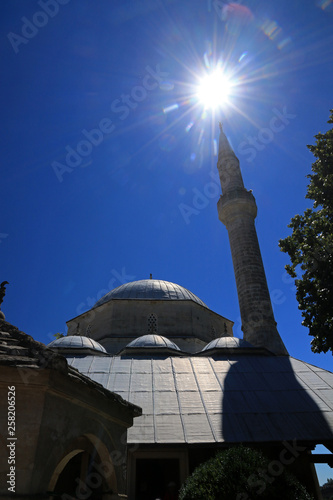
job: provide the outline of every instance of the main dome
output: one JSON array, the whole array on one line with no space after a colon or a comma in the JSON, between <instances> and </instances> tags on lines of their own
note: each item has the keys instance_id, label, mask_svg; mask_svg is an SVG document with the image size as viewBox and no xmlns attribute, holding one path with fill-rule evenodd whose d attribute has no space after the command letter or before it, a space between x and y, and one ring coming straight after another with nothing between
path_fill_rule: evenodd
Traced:
<instances>
[{"instance_id":1,"label":"main dome","mask_svg":"<svg viewBox=\"0 0 333 500\"><path fill-rule=\"evenodd\" d=\"M114 299L125 299L148 300L191 300L202 306L207 308L206 304L202 301L194 294L185 288L177 284L166 281L154 279L146 279L144 280L134 281L122 285L109 292L96 302L94 308L99 306Z\"/></svg>"}]
</instances>

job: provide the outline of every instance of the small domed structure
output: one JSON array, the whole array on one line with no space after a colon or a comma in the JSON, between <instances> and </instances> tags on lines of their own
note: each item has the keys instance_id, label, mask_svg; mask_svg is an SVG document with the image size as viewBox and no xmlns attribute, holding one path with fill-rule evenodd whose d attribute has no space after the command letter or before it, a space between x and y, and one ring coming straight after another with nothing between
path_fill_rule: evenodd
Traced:
<instances>
[{"instance_id":1,"label":"small domed structure","mask_svg":"<svg viewBox=\"0 0 333 500\"><path fill-rule=\"evenodd\" d=\"M129 343L126 347L137 348L151 347L156 348L166 348L180 350L176 344L165 337L158 335L151 334L147 334L136 339Z\"/></svg>"},{"instance_id":2,"label":"small domed structure","mask_svg":"<svg viewBox=\"0 0 333 500\"><path fill-rule=\"evenodd\" d=\"M63 352L69 352L75 349L75 354L77 354L81 351L86 354L102 355L108 353L105 349L101 344L94 340L90 338L83 336L64 336L53 341L49 343L47 347Z\"/></svg>"},{"instance_id":3,"label":"small domed structure","mask_svg":"<svg viewBox=\"0 0 333 500\"><path fill-rule=\"evenodd\" d=\"M130 342L121 352L121 354L132 353L139 353L146 354L147 352L170 353L171 350L174 356L177 352L181 353L180 348L176 344L165 337L159 335L153 334L148 334L139 337Z\"/></svg>"},{"instance_id":4,"label":"small domed structure","mask_svg":"<svg viewBox=\"0 0 333 500\"><path fill-rule=\"evenodd\" d=\"M235 337L229 337L224 336L226 337L220 337L209 342L202 350L202 351L206 351L212 349L225 349L246 348L254 348L254 346L246 341L242 339Z\"/></svg>"}]
</instances>

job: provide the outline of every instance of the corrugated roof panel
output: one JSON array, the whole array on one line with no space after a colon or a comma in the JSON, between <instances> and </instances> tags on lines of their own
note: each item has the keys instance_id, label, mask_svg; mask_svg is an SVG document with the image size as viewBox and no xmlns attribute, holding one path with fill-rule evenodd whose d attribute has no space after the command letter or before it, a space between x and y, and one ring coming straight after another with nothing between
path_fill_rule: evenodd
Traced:
<instances>
[{"instance_id":1,"label":"corrugated roof panel","mask_svg":"<svg viewBox=\"0 0 333 500\"><path fill-rule=\"evenodd\" d=\"M295 372L308 372L310 368L309 367L306 363L300 360L293 358L289 357L291 358L288 358L291 366Z\"/></svg>"},{"instance_id":2,"label":"corrugated roof panel","mask_svg":"<svg viewBox=\"0 0 333 500\"><path fill-rule=\"evenodd\" d=\"M211 426L213 430L214 435L217 442L223 442L224 440L223 432L222 419L222 415L220 414L210 414L209 417Z\"/></svg>"},{"instance_id":3,"label":"corrugated roof panel","mask_svg":"<svg viewBox=\"0 0 333 500\"><path fill-rule=\"evenodd\" d=\"M304 424L304 414L302 413L297 414L281 413L274 413L267 416L271 425L270 430L272 435L272 439L277 441L299 439L305 432L309 437L310 440L313 437L311 429L310 435Z\"/></svg>"},{"instance_id":4,"label":"corrugated roof panel","mask_svg":"<svg viewBox=\"0 0 333 500\"><path fill-rule=\"evenodd\" d=\"M255 371L259 373L271 373L290 372L290 364L288 356L256 356L255 359Z\"/></svg>"},{"instance_id":5,"label":"corrugated roof panel","mask_svg":"<svg viewBox=\"0 0 333 500\"><path fill-rule=\"evenodd\" d=\"M134 443L154 443L155 439L154 418L152 414L144 415L135 418L135 425L129 428L127 432L127 441L129 444Z\"/></svg>"},{"instance_id":6,"label":"corrugated roof panel","mask_svg":"<svg viewBox=\"0 0 333 500\"><path fill-rule=\"evenodd\" d=\"M333 410L333 389L321 389L319 390L312 391L319 397L321 399Z\"/></svg>"},{"instance_id":7,"label":"corrugated roof panel","mask_svg":"<svg viewBox=\"0 0 333 500\"><path fill-rule=\"evenodd\" d=\"M250 411L250 407L249 407L245 398L244 397L243 392L239 391L224 391L222 399L222 407L223 413L246 413Z\"/></svg>"},{"instance_id":8,"label":"corrugated roof panel","mask_svg":"<svg viewBox=\"0 0 333 500\"><path fill-rule=\"evenodd\" d=\"M198 374L197 378L197 382L199 387L201 391L217 391L222 388L221 387L219 383L214 374L200 373L202 374Z\"/></svg>"},{"instance_id":9,"label":"corrugated roof panel","mask_svg":"<svg viewBox=\"0 0 333 500\"><path fill-rule=\"evenodd\" d=\"M270 373L262 373L261 376L263 382L264 388L268 389L272 391L291 390L299 390L299 384L298 382L292 373L281 372L276 376L274 376ZM252 387L252 382L251 385Z\"/></svg>"},{"instance_id":10,"label":"corrugated roof panel","mask_svg":"<svg viewBox=\"0 0 333 500\"><path fill-rule=\"evenodd\" d=\"M217 377L219 382L222 386L224 391L225 390L243 390L246 385L247 381L245 376L241 373L233 372L224 373L226 372L217 374Z\"/></svg>"},{"instance_id":11,"label":"corrugated roof panel","mask_svg":"<svg viewBox=\"0 0 333 500\"><path fill-rule=\"evenodd\" d=\"M93 360L90 376L126 399L142 407L146 416L134 419L134 426L129 432L131 442L158 443L187 442L214 442L214 435L218 441L243 442L291 439L313 440L322 441L332 439L333 411L324 411L333 406L333 389L328 384L333 384L333 374L318 370L298 360L294 361L295 372L288 357L266 356L235 356L230 354L229 360L224 356L211 358L175 357L164 359L130 359L115 357L111 366L111 358L77 357L68 357L69 363L83 372L88 370ZM110 374L107 381L106 366L110 366ZM151 415L153 411L156 417L154 421ZM128 393L130 382L132 392Z\"/></svg>"},{"instance_id":12,"label":"corrugated roof panel","mask_svg":"<svg viewBox=\"0 0 333 500\"><path fill-rule=\"evenodd\" d=\"M153 372L156 373L172 373L171 360L171 358L168 358L164 359L154 359L152 360Z\"/></svg>"},{"instance_id":13,"label":"corrugated roof panel","mask_svg":"<svg viewBox=\"0 0 333 500\"><path fill-rule=\"evenodd\" d=\"M234 377L235 374L233 373L231 378L235 380L230 382L231 389L232 388L238 389L244 381L242 388L243 389L247 388L254 391L269 390L269 385L267 382L266 373L250 372L245 373L240 374L242 377ZM280 374L279 376L273 378L279 378Z\"/></svg>"},{"instance_id":14,"label":"corrugated roof panel","mask_svg":"<svg viewBox=\"0 0 333 500\"><path fill-rule=\"evenodd\" d=\"M228 414L223 414L221 424L221 428L225 441L234 442L244 442L248 441L249 437L249 432L245 421L242 415L235 414L231 414L227 413Z\"/></svg>"},{"instance_id":15,"label":"corrugated roof panel","mask_svg":"<svg viewBox=\"0 0 333 500\"><path fill-rule=\"evenodd\" d=\"M209 361L209 358L203 358L205 357L198 358L194 358L194 356L191 360L192 365L194 369L197 373L201 373L212 374L212 367Z\"/></svg>"},{"instance_id":16,"label":"corrugated roof panel","mask_svg":"<svg viewBox=\"0 0 333 500\"><path fill-rule=\"evenodd\" d=\"M149 359L133 359L132 362L132 373L143 373L145 374L152 373L152 361Z\"/></svg>"},{"instance_id":17,"label":"corrugated roof panel","mask_svg":"<svg viewBox=\"0 0 333 500\"><path fill-rule=\"evenodd\" d=\"M308 372L297 372L297 377L299 380L302 386L306 388L310 387L312 389L324 389L328 388L328 384L319 376L314 372L310 371L306 371Z\"/></svg>"},{"instance_id":18,"label":"corrugated roof panel","mask_svg":"<svg viewBox=\"0 0 333 500\"><path fill-rule=\"evenodd\" d=\"M66 355L66 359L68 363L69 366L75 367L76 364L77 366L77 364L81 366L81 364L78 357L73 357Z\"/></svg>"},{"instance_id":19,"label":"corrugated roof panel","mask_svg":"<svg viewBox=\"0 0 333 500\"><path fill-rule=\"evenodd\" d=\"M172 364L175 372L179 374L180 373L192 373L192 366L190 361L189 358L181 357L173 357L172 360Z\"/></svg>"},{"instance_id":20,"label":"corrugated roof panel","mask_svg":"<svg viewBox=\"0 0 333 500\"><path fill-rule=\"evenodd\" d=\"M324 412L323 415L328 425L332 428L333 428L333 412Z\"/></svg>"},{"instance_id":21,"label":"corrugated roof panel","mask_svg":"<svg viewBox=\"0 0 333 500\"><path fill-rule=\"evenodd\" d=\"M258 409L257 406L257 402L256 391L248 390L244 390L243 392L242 390L242 395L245 401L246 408L248 408L249 412L253 413L257 413Z\"/></svg>"},{"instance_id":22,"label":"corrugated roof panel","mask_svg":"<svg viewBox=\"0 0 333 500\"><path fill-rule=\"evenodd\" d=\"M168 415L173 414L179 414L179 407L178 400L176 392L162 391L155 392L154 393L154 413L157 415L164 414Z\"/></svg>"},{"instance_id":23,"label":"corrugated roof panel","mask_svg":"<svg viewBox=\"0 0 333 500\"><path fill-rule=\"evenodd\" d=\"M185 431L186 439L188 443L196 443L215 442L215 438L212 432L212 430L206 414L197 414L183 415L183 419Z\"/></svg>"},{"instance_id":24,"label":"corrugated roof panel","mask_svg":"<svg viewBox=\"0 0 333 500\"><path fill-rule=\"evenodd\" d=\"M112 357L106 357L94 356L92 360L92 362L89 369L89 372L96 372L109 373L110 369L112 363L114 358Z\"/></svg>"},{"instance_id":25,"label":"corrugated roof panel","mask_svg":"<svg viewBox=\"0 0 333 500\"><path fill-rule=\"evenodd\" d=\"M255 393L256 400L257 406L257 411L265 413L276 413L283 412L281 413L292 412L304 412L309 411L309 401L303 398L300 391L289 391L259 391Z\"/></svg>"},{"instance_id":26,"label":"corrugated roof panel","mask_svg":"<svg viewBox=\"0 0 333 500\"><path fill-rule=\"evenodd\" d=\"M241 419L245 420L244 425L244 429L247 428L248 437L247 441L252 441L255 439L262 441L270 441L272 438L271 429L272 425L270 419L270 414L250 413L245 415L237 414L238 421Z\"/></svg>"},{"instance_id":27,"label":"corrugated roof panel","mask_svg":"<svg viewBox=\"0 0 333 500\"><path fill-rule=\"evenodd\" d=\"M175 385L173 373L154 373L153 378L154 390L159 391L175 391Z\"/></svg>"},{"instance_id":28,"label":"corrugated roof panel","mask_svg":"<svg viewBox=\"0 0 333 500\"><path fill-rule=\"evenodd\" d=\"M218 373L229 372L230 368L230 364L228 360L229 359L220 359L211 358L211 364L215 372Z\"/></svg>"},{"instance_id":29,"label":"corrugated roof panel","mask_svg":"<svg viewBox=\"0 0 333 500\"><path fill-rule=\"evenodd\" d=\"M257 365L255 361L257 358L254 360L252 356L229 355L230 360L229 365L233 368L233 372L241 372L239 373L246 372L256 372L257 370Z\"/></svg>"},{"instance_id":30,"label":"corrugated roof panel","mask_svg":"<svg viewBox=\"0 0 333 500\"><path fill-rule=\"evenodd\" d=\"M325 372L318 373L318 376L324 381L332 388L333 388L333 373L327 371Z\"/></svg>"},{"instance_id":31,"label":"corrugated roof panel","mask_svg":"<svg viewBox=\"0 0 333 500\"><path fill-rule=\"evenodd\" d=\"M155 423L156 441L162 443L182 443L185 441L182 421L179 415L155 415Z\"/></svg>"},{"instance_id":32,"label":"corrugated roof panel","mask_svg":"<svg viewBox=\"0 0 333 500\"><path fill-rule=\"evenodd\" d=\"M152 389L152 374L150 373L141 374L137 373L132 373L131 378L130 387L130 391L136 391L140 392L145 391L151 391Z\"/></svg>"},{"instance_id":33,"label":"corrugated roof panel","mask_svg":"<svg viewBox=\"0 0 333 500\"><path fill-rule=\"evenodd\" d=\"M197 386L195 378L193 372L191 373L175 373L176 385L176 389L179 391L197 391Z\"/></svg>"},{"instance_id":34,"label":"corrugated roof panel","mask_svg":"<svg viewBox=\"0 0 333 500\"><path fill-rule=\"evenodd\" d=\"M107 389L118 393L119 392L129 391L130 379L130 374L114 372L113 371L110 375L107 385Z\"/></svg>"},{"instance_id":35,"label":"corrugated roof panel","mask_svg":"<svg viewBox=\"0 0 333 500\"><path fill-rule=\"evenodd\" d=\"M204 407L199 393L194 391L190 392L178 392L180 410L182 414L193 413L205 413L205 409Z\"/></svg>"},{"instance_id":36,"label":"corrugated roof panel","mask_svg":"<svg viewBox=\"0 0 333 500\"><path fill-rule=\"evenodd\" d=\"M130 373L131 371L132 360L130 359L126 359L115 356L114 359L112 367L112 371L114 372L121 373Z\"/></svg>"},{"instance_id":37,"label":"corrugated roof panel","mask_svg":"<svg viewBox=\"0 0 333 500\"><path fill-rule=\"evenodd\" d=\"M73 358L65 356L70 365L71 366L77 369L82 373L87 374L92 361L94 357L95 356L89 356L77 357Z\"/></svg>"},{"instance_id":38,"label":"corrugated roof panel","mask_svg":"<svg viewBox=\"0 0 333 500\"><path fill-rule=\"evenodd\" d=\"M222 413L222 407L223 393L220 391L204 391L202 393L201 392L204 403L204 404L209 414L214 413Z\"/></svg>"},{"instance_id":39,"label":"corrugated roof panel","mask_svg":"<svg viewBox=\"0 0 333 500\"><path fill-rule=\"evenodd\" d=\"M129 398L130 402L137 405L141 407L143 411L143 414L153 414L153 393L151 392L146 391L144 392L133 392L129 393Z\"/></svg>"},{"instance_id":40,"label":"corrugated roof panel","mask_svg":"<svg viewBox=\"0 0 333 500\"><path fill-rule=\"evenodd\" d=\"M323 389L321 390L311 391L311 398L316 406L322 411L331 411L333 408L333 390L329 389Z\"/></svg>"}]
</instances>

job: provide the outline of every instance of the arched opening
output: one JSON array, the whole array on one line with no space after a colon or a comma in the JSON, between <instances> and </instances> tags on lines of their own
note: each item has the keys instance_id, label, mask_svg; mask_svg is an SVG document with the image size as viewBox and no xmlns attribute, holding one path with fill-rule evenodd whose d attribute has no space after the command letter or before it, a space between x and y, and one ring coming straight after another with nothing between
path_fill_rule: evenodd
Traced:
<instances>
[{"instance_id":1,"label":"arched opening","mask_svg":"<svg viewBox=\"0 0 333 500\"><path fill-rule=\"evenodd\" d=\"M51 498L55 499L60 497L69 500L80 498L87 500L101 500L107 498L105 495L113 493L117 491L117 484L114 470L107 447L96 437L91 435L89 437L83 436L74 441L71 446L71 450L67 452L60 461L55 469L49 484L49 492L55 494Z\"/></svg>"}]
</instances>

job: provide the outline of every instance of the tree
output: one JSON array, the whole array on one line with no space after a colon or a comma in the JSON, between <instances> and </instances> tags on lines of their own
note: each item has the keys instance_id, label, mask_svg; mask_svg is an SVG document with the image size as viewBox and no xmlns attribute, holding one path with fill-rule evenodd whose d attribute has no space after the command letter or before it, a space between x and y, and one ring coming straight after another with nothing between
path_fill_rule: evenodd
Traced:
<instances>
[{"instance_id":1,"label":"tree","mask_svg":"<svg viewBox=\"0 0 333 500\"><path fill-rule=\"evenodd\" d=\"M295 278L296 296L303 318L302 324L309 329L309 335L313 337L311 344L311 348L314 353L333 351L333 127L325 133L316 135L316 144L307 146L317 159L312 165L312 173L307 176L310 180L307 190L306 198L313 200L313 208L306 209L303 215L295 215L288 226L294 230L291 235L279 241L279 245L282 251L287 253L291 260L291 265L287 265L286 269L289 275ZM333 123L333 111L331 109L329 123Z\"/></svg>"},{"instance_id":2,"label":"tree","mask_svg":"<svg viewBox=\"0 0 333 500\"><path fill-rule=\"evenodd\" d=\"M287 473L283 465L276 460L272 462L259 451L244 446L236 446L220 452L215 456L195 469L191 476L186 480L179 493L179 500L252 500L257 499L268 500L313 500L313 498L292 474ZM276 470L276 465L280 465L280 470ZM275 468L272 472L272 463Z\"/></svg>"}]
</instances>

